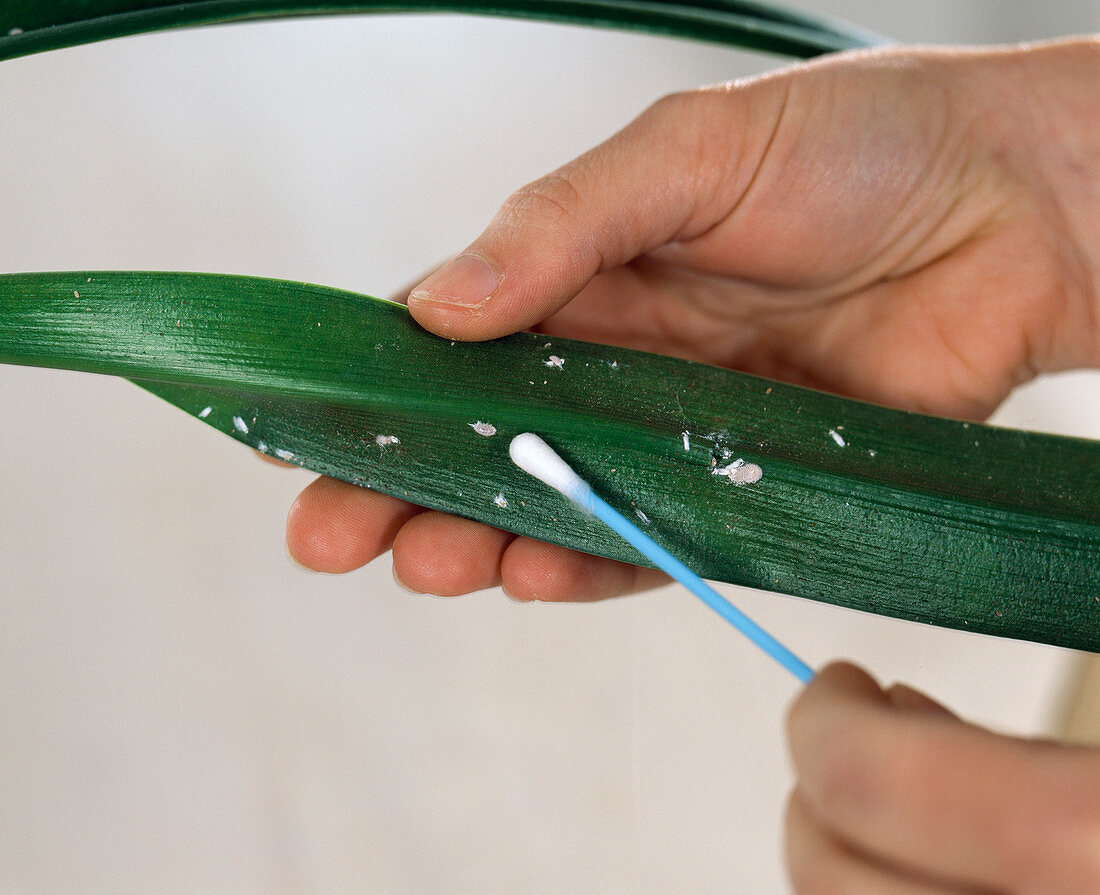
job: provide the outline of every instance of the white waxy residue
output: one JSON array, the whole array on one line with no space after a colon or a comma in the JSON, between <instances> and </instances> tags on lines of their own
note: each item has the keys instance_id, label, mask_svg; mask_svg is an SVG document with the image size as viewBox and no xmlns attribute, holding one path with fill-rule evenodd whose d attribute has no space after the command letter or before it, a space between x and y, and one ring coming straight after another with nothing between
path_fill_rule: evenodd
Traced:
<instances>
[{"instance_id":1,"label":"white waxy residue","mask_svg":"<svg viewBox=\"0 0 1100 895\"><path fill-rule=\"evenodd\" d=\"M759 465L752 463L746 463L742 457L723 467L718 467L711 470L712 474L726 477L731 483L739 485L753 484L759 481L763 475L763 470Z\"/></svg>"},{"instance_id":2,"label":"white waxy residue","mask_svg":"<svg viewBox=\"0 0 1100 895\"><path fill-rule=\"evenodd\" d=\"M375 438L376 445L383 447L391 445L400 444L400 441L398 437L391 435L377 435Z\"/></svg>"},{"instance_id":3,"label":"white waxy residue","mask_svg":"<svg viewBox=\"0 0 1100 895\"><path fill-rule=\"evenodd\" d=\"M503 509L508 507L508 502L502 493L498 493L493 499L493 502L496 507Z\"/></svg>"},{"instance_id":4,"label":"white waxy residue","mask_svg":"<svg viewBox=\"0 0 1100 895\"><path fill-rule=\"evenodd\" d=\"M486 437L491 437L497 433L497 429L494 425L480 420L474 423L468 424L477 434Z\"/></svg>"},{"instance_id":5,"label":"white waxy residue","mask_svg":"<svg viewBox=\"0 0 1100 895\"><path fill-rule=\"evenodd\" d=\"M556 355L551 355L545 362L545 366L553 368L562 369L565 363L564 359Z\"/></svg>"},{"instance_id":6,"label":"white waxy residue","mask_svg":"<svg viewBox=\"0 0 1100 895\"><path fill-rule=\"evenodd\" d=\"M198 418L203 419L207 418L211 413L213 408L210 406L205 406L198 414Z\"/></svg>"},{"instance_id":7,"label":"white waxy residue","mask_svg":"<svg viewBox=\"0 0 1100 895\"><path fill-rule=\"evenodd\" d=\"M295 456L293 453L284 449L275 449L273 453L279 459L285 461L292 461Z\"/></svg>"},{"instance_id":8,"label":"white waxy residue","mask_svg":"<svg viewBox=\"0 0 1100 895\"><path fill-rule=\"evenodd\" d=\"M847 444L843 436L835 429L830 429L828 433L837 445L843 448L847 446Z\"/></svg>"},{"instance_id":9,"label":"white waxy residue","mask_svg":"<svg viewBox=\"0 0 1100 895\"><path fill-rule=\"evenodd\" d=\"M235 429L243 434L249 434L249 427L242 417L238 416L233 416L232 422Z\"/></svg>"},{"instance_id":10,"label":"white waxy residue","mask_svg":"<svg viewBox=\"0 0 1100 895\"><path fill-rule=\"evenodd\" d=\"M685 451L690 451L690 436L689 432L685 431L682 434L683 447Z\"/></svg>"}]
</instances>

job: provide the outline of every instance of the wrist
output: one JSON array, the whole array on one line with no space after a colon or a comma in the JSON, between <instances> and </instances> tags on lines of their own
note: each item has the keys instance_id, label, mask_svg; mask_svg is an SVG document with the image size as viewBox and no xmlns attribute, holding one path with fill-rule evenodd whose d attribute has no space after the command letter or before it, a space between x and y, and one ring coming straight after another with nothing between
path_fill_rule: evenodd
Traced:
<instances>
[{"instance_id":1,"label":"wrist","mask_svg":"<svg viewBox=\"0 0 1100 895\"><path fill-rule=\"evenodd\" d=\"M1083 329L1074 329L1067 339L1080 342L1067 358L1077 365L1100 366L1100 124L1100 37L1092 36L1035 45L1010 51L1016 58L1017 86L1028 100L1020 106L1025 117L1015 123L1023 151L1027 156L1038 188L1046 192L1067 238L1064 255L1068 274L1080 285Z\"/></svg>"}]
</instances>

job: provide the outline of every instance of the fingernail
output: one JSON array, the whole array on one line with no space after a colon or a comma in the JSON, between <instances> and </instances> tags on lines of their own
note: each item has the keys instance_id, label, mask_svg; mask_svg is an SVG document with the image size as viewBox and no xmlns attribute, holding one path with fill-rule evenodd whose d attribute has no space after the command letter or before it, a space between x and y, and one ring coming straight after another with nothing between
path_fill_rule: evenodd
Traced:
<instances>
[{"instance_id":1,"label":"fingernail","mask_svg":"<svg viewBox=\"0 0 1100 895\"><path fill-rule=\"evenodd\" d=\"M419 596L424 592L414 590L402 581L399 576L395 567L391 567L392 576L395 584L406 593Z\"/></svg>"},{"instance_id":2,"label":"fingernail","mask_svg":"<svg viewBox=\"0 0 1100 895\"><path fill-rule=\"evenodd\" d=\"M430 276L411 292L408 299L410 305L426 303L449 305L465 308L474 308L486 302L499 287L501 276L487 260L478 254L462 254Z\"/></svg>"},{"instance_id":3,"label":"fingernail","mask_svg":"<svg viewBox=\"0 0 1100 895\"><path fill-rule=\"evenodd\" d=\"M532 598L527 598L516 595L509 591L506 585L502 582L499 586L506 597L514 603L522 605L532 605L536 600Z\"/></svg>"},{"instance_id":4,"label":"fingernail","mask_svg":"<svg viewBox=\"0 0 1100 895\"><path fill-rule=\"evenodd\" d=\"M291 551L288 544L284 544L286 555L292 565L298 570L312 574L317 574L316 570L310 568L298 560Z\"/></svg>"}]
</instances>

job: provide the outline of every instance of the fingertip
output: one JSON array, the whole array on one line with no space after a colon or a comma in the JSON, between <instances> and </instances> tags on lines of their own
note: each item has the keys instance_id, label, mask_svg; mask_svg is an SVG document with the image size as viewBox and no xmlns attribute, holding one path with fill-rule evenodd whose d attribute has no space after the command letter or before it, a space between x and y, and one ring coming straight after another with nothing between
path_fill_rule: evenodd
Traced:
<instances>
[{"instance_id":1,"label":"fingertip","mask_svg":"<svg viewBox=\"0 0 1100 895\"><path fill-rule=\"evenodd\" d=\"M826 690L841 695L849 695L854 697L873 698L879 701L884 701L884 694L881 687L868 671L849 661L839 660L830 663L818 671L810 685L820 690Z\"/></svg>"},{"instance_id":2,"label":"fingertip","mask_svg":"<svg viewBox=\"0 0 1100 895\"><path fill-rule=\"evenodd\" d=\"M407 304L413 318L427 330L442 337L474 342L505 334L519 328L510 326L508 321L495 319L494 311L500 305L499 294L504 277L499 264L485 253L467 250L430 275L408 293Z\"/></svg>"},{"instance_id":3,"label":"fingertip","mask_svg":"<svg viewBox=\"0 0 1100 895\"><path fill-rule=\"evenodd\" d=\"M284 545L287 557L292 566L299 571L311 574L316 574L317 570L310 567L303 563L295 554L289 535L285 538Z\"/></svg>"},{"instance_id":4,"label":"fingertip","mask_svg":"<svg viewBox=\"0 0 1100 895\"><path fill-rule=\"evenodd\" d=\"M298 563L310 570L335 574L347 572L361 567L389 548L398 529L410 518L421 512L419 508L398 499L326 477L320 477L304 489L294 501L288 513L286 527L286 548L291 557Z\"/></svg>"},{"instance_id":5,"label":"fingertip","mask_svg":"<svg viewBox=\"0 0 1100 895\"><path fill-rule=\"evenodd\" d=\"M835 661L826 665L819 670L791 704L789 716L801 713L809 706L813 706L823 699L831 699L855 697L883 702L886 698L882 689L871 675L859 666L847 661Z\"/></svg>"},{"instance_id":6,"label":"fingertip","mask_svg":"<svg viewBox=\"0 0 1100 895\"><path fill-rule=\"evenodd\" d=\"M496 586L500 583L500 560L507 546L515 536L481 523L435 511L426 511L403 526L393 541L393 569L395 578L405 590L442 596L458 596Z\"/></svg>"},{"instance_id":7,"label":"fingertip","mask_svg":"<svg viewBox=\"0 0 1100 895\"><path fill-rule=\"evenodd\" d=\"M887 688L885 692L888 699L893 706L903 711L910 711L941 716L957 720L958 716L946 707L922 692L898 681Z\"/></svg>"},{"instance_id":8,"label":"fingertip","mask_svg":"<svg viewBox=\"0 0 1100 895\"><path fill-rule=\"evenodd\" d=\"M415 596L423 595L423 591L416 590L405 583L400 576L396 562L391 565L391 574L395 585L401 590L408 594Z\"/></svg>"},{"instance_id":9,"label":"fingertip","mask_svg":"<svg viewBox=\"0 0 1100 895\"><path fill-rule=\"evenodd\" d=\"M855 664L844 661L835 661L821 668L791 703L786 714L786 727L792 753L797 765L799 754L811 748L810 744L819 743L830 738L832 731L845 728L849 721L849 711L859 704L883 706L890 704L886 694L870 674Z\"/></svg>"}]
</instances>

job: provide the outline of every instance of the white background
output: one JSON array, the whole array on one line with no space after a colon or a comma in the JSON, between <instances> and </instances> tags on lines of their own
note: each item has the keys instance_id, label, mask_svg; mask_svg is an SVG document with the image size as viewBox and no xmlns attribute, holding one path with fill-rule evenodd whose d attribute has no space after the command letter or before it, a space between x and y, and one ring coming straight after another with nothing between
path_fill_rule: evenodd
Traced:
<instances>
[{"instance_id":1,"label":"white background","mask_svg":"<svg viewBox=\"0 0 1100 895\"><path fill-rule=\"evenodd\" d=\"M308 574L292 566L282 548L285 508L311 476L261 465L249 452L123 381L59 372L3 367L0 377L0 885L3 893L695 893L783 891L779 822L789 778L780 728L796 685L691 599L674 589L600 605L516 605L495 591L453 601L407 595L392 584L388 557L344 578ZM0 65L0 270L131 268L204 270L287 277L384 295L465 245L511 190L604 138L665 92L775 67L779 60L677 41L502 20L426 16L315 19L141 36ZM1041 732L1052 718L1070 655L1060 650L925 628L775 595L727 588L737 602L815 664L842 655L931 691L970 717L1016 732ZM992 42L1100 29L1096 2L820 2L812 5L906 41ZM1024 389L997 418L1005 424L1100 437L1100 389L1096 374L1067 374Z\"/></svg>"}]
</instances>

